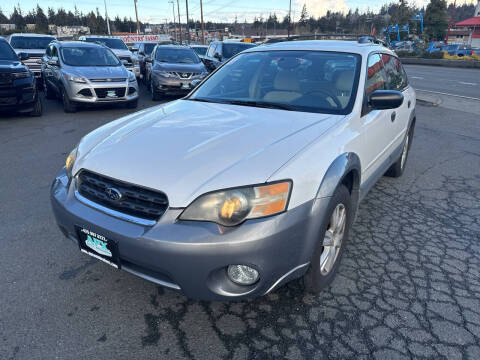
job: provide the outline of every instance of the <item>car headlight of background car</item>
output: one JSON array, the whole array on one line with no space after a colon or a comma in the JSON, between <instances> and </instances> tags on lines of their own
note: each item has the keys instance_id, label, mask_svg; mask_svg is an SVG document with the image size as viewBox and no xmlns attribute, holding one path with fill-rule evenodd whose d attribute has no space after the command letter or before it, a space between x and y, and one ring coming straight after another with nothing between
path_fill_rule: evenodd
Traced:
<instances>
[{"instance_id":1,"label":"car headlight of background car","mask_svg":"<svg viewBox=\"0 0 480 360\"><path fill-rule=\"evenodd\" d=\"M292 185L290 180L262 185L250 186L218 191L206 194L201 196L195 200L184 210L180 216L180 220L188 220L213 222L225 226L236 226L248 219L260 218L284 212L287 207Z\"/></svg>"},{"instance_id":2,"label":"car headlight of background car","mask_svg":"<svg viewBox=\"0 0 480 360\"><path fill-rule=\"evenodd\" d=\"M66 159L65 166L66 171L69 178L73 177L72 176L72 169L77 157L77 153L78 147L75 147L70 153Z\"/></svg>"},{"instance_id":3,"label":"car headlight of background car","mask_svg":"<svg viewBox=\"0 0 480 360\"><path fill-rule=\"evenodd\" d=\"M136 82L136 77L134 73L130 72L129 71L128 77L128 81L131 82Z\"/></svg>"},{"instance_id":4,"label":"car headlight of background car","mask_svg":"<svg viewBox=\"0 0 480 360\"><path fill-rule=\"evenodd\" d=\"M154 73L161 76L166 77L175 77L175 75L171 74L168 72L161 70L155 70Z\"/></svg>"},{"instance_id":5,"label":"car headlight of background car","mask_svg":"<svg viewBox=\"0 0 480 360\"><path fill-rule=\"evenodd\" d=\"M65 79L72 82L79 83L85 83L88 81L85 78L68 74L65 74Z\"/></svg>"}]
</instances>

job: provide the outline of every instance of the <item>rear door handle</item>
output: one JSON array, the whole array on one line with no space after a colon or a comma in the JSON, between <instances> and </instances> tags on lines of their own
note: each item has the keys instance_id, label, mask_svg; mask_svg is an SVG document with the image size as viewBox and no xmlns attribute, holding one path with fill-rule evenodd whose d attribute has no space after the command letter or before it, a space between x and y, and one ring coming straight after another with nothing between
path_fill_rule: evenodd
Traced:
<instances>
[{"instance_id":1,"label":"rear door handle","mask_svg":"<svg viewBox=\"0 0 480 360\"><path fill-rule=\"evenodd\" d=\"M396 118L396 113L394 110L391 115L391 121L394 122Z\"/></svg>"},{"instance_id":2,"label":"rear door handle","mask_svg":"<svg viewBox=\"0 0 480 360\"><path fill-rule=\"evenodd\" d=\"M408 108L410 108L411 104L411 100L409 100L408 103Z\"/></svg>"}]
</instances>

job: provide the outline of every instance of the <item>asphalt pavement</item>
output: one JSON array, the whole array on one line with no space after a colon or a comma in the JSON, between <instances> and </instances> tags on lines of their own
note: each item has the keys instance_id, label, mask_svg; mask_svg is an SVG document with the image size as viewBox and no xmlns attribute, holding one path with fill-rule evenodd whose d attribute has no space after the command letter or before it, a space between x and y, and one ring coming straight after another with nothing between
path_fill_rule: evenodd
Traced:
<instances>
[{"instance_id":1,"label":"asphalt pavement","mask_svg":"<svg viewBox=\"0 0 480 360\"><path fill-rule=\"evenodd\" d=\"M458 68L451 68L435 66L413 65L404 65L410 82L418 91L423 91L444 94L449 94L476 99L480 101L480 69Z\"/></svg>"},{"instance_id":2,"label":"asphalt pavement","mask_svg":"<svg viewBox=\"0 0 480 360\"><path fill-rule=\"evenodd\" d=\"M361 205L336 279L331 287L317 296L305 294L300 281L295 281L262 298L234 303L192 301L179 294L113 268L81 253L57 228L49 205L49 187L57 171L63 166L66 155L86 133L105 123L133 111L122 108L108 108L83 110L75 114L64 114L58 102L47 100L45 116L38 118L17 116L0 118L0 358L5 359L330 359L400 359L417 358L446 359L480 359L480 123L478 114L437 106L418 106L416 130L405 173L400 179L382 178ZM154 105L143 93L140 108ZM413 69L409 66L407 71L413 84ZM438 87L423 81L419 85Z\"/></svg>"}]
</instances>

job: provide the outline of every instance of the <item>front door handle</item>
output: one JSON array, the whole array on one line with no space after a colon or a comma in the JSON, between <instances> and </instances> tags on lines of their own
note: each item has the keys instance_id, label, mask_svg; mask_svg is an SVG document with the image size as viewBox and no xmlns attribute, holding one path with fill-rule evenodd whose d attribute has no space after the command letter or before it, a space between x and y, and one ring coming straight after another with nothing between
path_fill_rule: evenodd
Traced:
<instances>
[{"instance_id":1,"label":"front door handle","mask_svg":"<svg viewBox=\"0 0 480 360\"><path fill-rule=\"evenodd\" d=\"M391 121L394 122L396 118L396 113L394 110L391 115Z\"/></svg>"},{"instance_id":2,"label":"front door handle","mask_svg":"<svg viewBox=\"0 0 480 360\"><path fill-rule=\"evenodd\" d=\"M409 100L408 103L408 108L412 107L411 106L411 100Z\"/></svg>"}]
</instances>

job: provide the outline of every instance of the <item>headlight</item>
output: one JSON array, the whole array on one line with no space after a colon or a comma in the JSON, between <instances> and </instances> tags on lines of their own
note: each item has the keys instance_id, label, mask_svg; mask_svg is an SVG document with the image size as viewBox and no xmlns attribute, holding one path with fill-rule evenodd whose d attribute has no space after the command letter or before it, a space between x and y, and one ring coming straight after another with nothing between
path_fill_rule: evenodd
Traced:
<instances>
[{"instance_id":1,"label":"headlight","mask_svg":"<svg viewBox=\"0 0 480 360\"><path fill-rule=\"evenodd\" d=\"M263 185L244 187L233 189L219 191L203 195L192 202L183 212L180 216L180 220L206 221L213 222L226 226L234 226L239 224L248 219L260 218L280 213L286 210L288 201L292 186L291 181L284 181L275 183Z\"/></svg>"},{"instance_id":2,"label":"headlight","mask_svg":"<svg viewBox=\"0 0 480 360\"><path fill-rule=\"evenodd\" d=\"M85 83L88 81L85 78L77 76L73 76L68 74L65 74L65 76L66 80L78 83Z\"/></svg>"},{"instance_id":3,"label":"headlight","mask_svg":"<svg viewBox=\"0 0 480 360\"><path fill-rule=\"evenodd\" d=\"M15 79L19 79L26 78L30 77L30 72L28 71L23 71L25 72L20 72L12 73L12 74L14 78Z\"/></svg>"},{"instance_id":4,"label":"headlight","mask_svg":"<svg viewBox=\"0 0 480 360\"><path fill-rule=\"evenodd\" d=\"M129 71L128 78L129 82L134 82L136 81L136 77L134 73L130 72Z\"/></svg>"},{"instance_id":5,"label":"headlight","mask_svg":"<svg viewBox=\"0 0 480 360\"><path fill-rule=\"evenodd\" d=\"M155 70L154 73L164 77L174 77L176 76L168 72L159 70Z\"/></svg>"},{"instance_id":6,"label":"headlight","mask_svg":"<svg viewBox=\"0 0 480 360\"><path fill-rule=\"evenodd\" d=\"M76 160L77 154L77 147L75 147L70 153L66 159L65 166L68 177L71 178L72 176L72 169L74 164Z\"/></svg>"}]
</instances>

